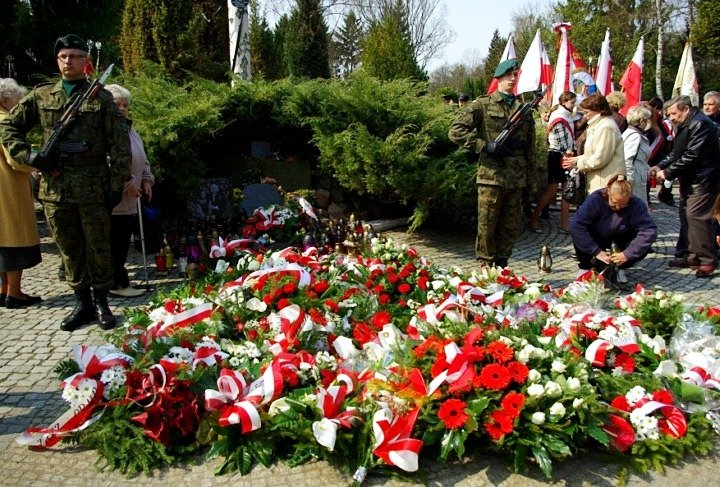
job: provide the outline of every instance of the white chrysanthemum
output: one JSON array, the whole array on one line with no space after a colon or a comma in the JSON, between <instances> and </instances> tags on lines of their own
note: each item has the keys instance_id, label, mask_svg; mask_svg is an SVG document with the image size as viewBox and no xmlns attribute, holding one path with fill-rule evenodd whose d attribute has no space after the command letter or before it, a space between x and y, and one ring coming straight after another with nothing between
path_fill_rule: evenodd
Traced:
<instances>
[{"instance_id":1,"label":"white chrysanthemum","mask_svg":"<svg viewBox=\"0 0 720 487\"><path fill-rule=\"evenodd\" d=\"M584 401L584 399L582 398L575 398L573 401L572 405L574 409L578 409L583 405Z\"/></svg>"},{"instance_id":2,"label":"white chrysanthemum","mask_svg":"<svg viewBox=\"0 0 720 487\"><path fill-rule=\"evenodd\" d=\"M184 362L190 362L194 356L194 352L187 348L175 346L176 347L171 347L167 353L163 358L170 361L175 363Z\"/></svg>"},{"instance_id":3,"label":"white chrysanthemum","mask_svg":"<svg viewBox=\"0 0 720 487\"><path fill-rule=\"evenodd\" d=\"M626 400L631 407L636 405L640 401L645 398L649 398L649 396L644 388L640 386L635 386L628 391L625 395Z\"/></svg>"}]
</instances>

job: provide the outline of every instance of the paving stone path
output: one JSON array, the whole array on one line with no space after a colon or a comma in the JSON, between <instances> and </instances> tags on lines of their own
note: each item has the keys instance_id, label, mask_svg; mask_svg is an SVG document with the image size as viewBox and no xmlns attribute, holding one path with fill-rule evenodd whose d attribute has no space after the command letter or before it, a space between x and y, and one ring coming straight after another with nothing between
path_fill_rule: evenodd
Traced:
<instances>
[{"instance_id":1,"label":"paving stone path","mask_svg":"<svg viewBox=\"0 0 720 487\"><path fill-rule=\"evenodd\" d=\"M26 427L47 425L65 411L58 380L52 371L59 361L68 358L72 344L104 344L102 332L95 324L70 333L59 331L59 323L72 307L72 292L56 278L59 259L55 246L41 220L43 263L25 273L24 291L43 296L42 305L21 310L0 309L0 486L82 486L163 485L200 487L205 485L321 487L347 485L349 478L322 461L296 468L280 464L267 468L257 467L246 478L237 475L213 476L219 461L206 462L199 457L196 463L159 470L154 476L128 479L117 473L98 470L96 452L62 446L51 451L35 452L17 445L14 440ZM509 473L500 459L477 452L470 459L441 467L427 458L420 458L429 465L425 476L409 483L370 477L365 485L501 486L580 485L614 486L617 466L599 461L591 452L557 466L553 482L546 482L537 470L521 475ZM677 209L658 204L654 199L653 213L661 232L653 253L628 273L628 280L683 293L689 306L720 302L717 279L696 279L692 271L668 269L677 236ZM510 261L510 267L534 280L544 280L555 286L562 286L573 280L577 272L576 262L570 258L572 247L569 237L557 231L558 214L552 212L549 220L543 220L543 233L524 232ZM446 226L442 229L425 230L411 235L401 230L386 232L396 241L414 246L424 255L444 267L457 266L469 271L476 265L474 257L474 231L465 226ZM668 469L667 475L631 476L629 486L717 486L716 453L703 459L688 459L684 465ZM542 244L550 246L554 261L551 274L540 274L536 264ZM147 297L130 298L111 297L111 307L119 318L125 308L143 305ZM131 272L139 283L143 273L140 255L131 250ZM179 280L174 273L159 280L151 272L151 280L158 285L171 285Z\"/></svg>"}]
</instances>

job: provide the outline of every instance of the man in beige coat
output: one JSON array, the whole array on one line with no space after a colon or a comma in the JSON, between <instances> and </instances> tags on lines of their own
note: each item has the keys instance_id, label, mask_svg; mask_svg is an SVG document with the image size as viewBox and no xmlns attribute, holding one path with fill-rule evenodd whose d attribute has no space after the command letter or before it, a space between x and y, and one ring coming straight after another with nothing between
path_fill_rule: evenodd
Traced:
<instances>
[{"instance_id":1,"label":"man in beige coat","mask_svg":"<svg viewBox=\"0 0 720 487\"><path fill-rule=\"evenodd\" d=\"M580 106L588 118L587 138L582 156L566 158L563 161L563 167L568 170L577 167L586 177L588 194L605 187L610 179L617 174L626 175L623 139L619 129L612 117L612 110L604 96L596 93L584 99Z\"/></svg>"},{"instance_id":2,"label":"man in beige coat","mask_svg":"<svg viewBox=\"0 0 720 487\"><path fill-rule=\"evenodd\" d=\"M11 308L21 308L41 302L41 297L27 295L22 292L21 283L23 270L37 265L41 260L39 244L39 234L35 214L29 174L33 172L34 168L16 162L9 155L3 145L0 149L0 276L2 283L0 294L0 306ZM25 89L17 84L12 78L0 79L0 120L5 118L10 110L15 106L25 93Z\"/></svg>"}]
</instances>

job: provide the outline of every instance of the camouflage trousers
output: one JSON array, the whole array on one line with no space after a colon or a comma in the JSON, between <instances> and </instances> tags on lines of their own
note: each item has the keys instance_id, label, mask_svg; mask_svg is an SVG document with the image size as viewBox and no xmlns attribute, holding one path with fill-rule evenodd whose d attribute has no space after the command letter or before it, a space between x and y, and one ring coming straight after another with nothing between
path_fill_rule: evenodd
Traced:
<instances>
[{"instance_id":1,"label":"camouflage trousers","mask_svg":"<svg viewBox=\"0 0 720 487\"><path fill-rule=\"evenodd\" d=\"M476 256L478 261L490 265L497 261L507 260L511 256L513 247L523 228L522 196L523 192L521 188L510 189L499 186L486 185L480 184L478 188L478 217L476 243Z\"/></svg>"},{"instance_id":2,"label":"camouflage trousers","mask_svg":"<svg viewBox=\"0 0 720 487\"><path fill-rule=\"evenodd\" d=\"M106 207L101 204L71 204L43 201L46 218L59 249L66 273L66 281L75 292L91 288L102 290L112 289L113 283L113 272L110 248L110 215Z\"/></svg>"}]
</instances>

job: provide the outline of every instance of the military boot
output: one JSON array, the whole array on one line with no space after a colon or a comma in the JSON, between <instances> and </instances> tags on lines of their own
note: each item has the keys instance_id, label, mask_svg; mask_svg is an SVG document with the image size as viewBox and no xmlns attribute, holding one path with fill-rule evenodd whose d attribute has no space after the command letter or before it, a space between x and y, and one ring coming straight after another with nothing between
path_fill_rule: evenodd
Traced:
<instances>
[{"instance_id":1,"label":"military boot","mask_svg":"<svg viewBox=\"0 0 720 487\"><path fill-rule=\"evenodd\" d=\"M98 308L99 314L100 327L105 330L111 330L116 324L116 319L111 311L107 300L108 294L108 290L102 290L94 289L95 304Z\"/></svg>"},{"instance_id":2,"label":"military boot","mask_svg":"<svg viewBox=\"0 0 720 487\"><path fill-rule=\"evenodd\" d=\"M96 310L93 304L91 292L89 289L75 291L76 301L75 307L69 316L64 319L59 328L64 331L72 331L83 325L88 323L96 318Z\"/></svg>"}]
</instances>

